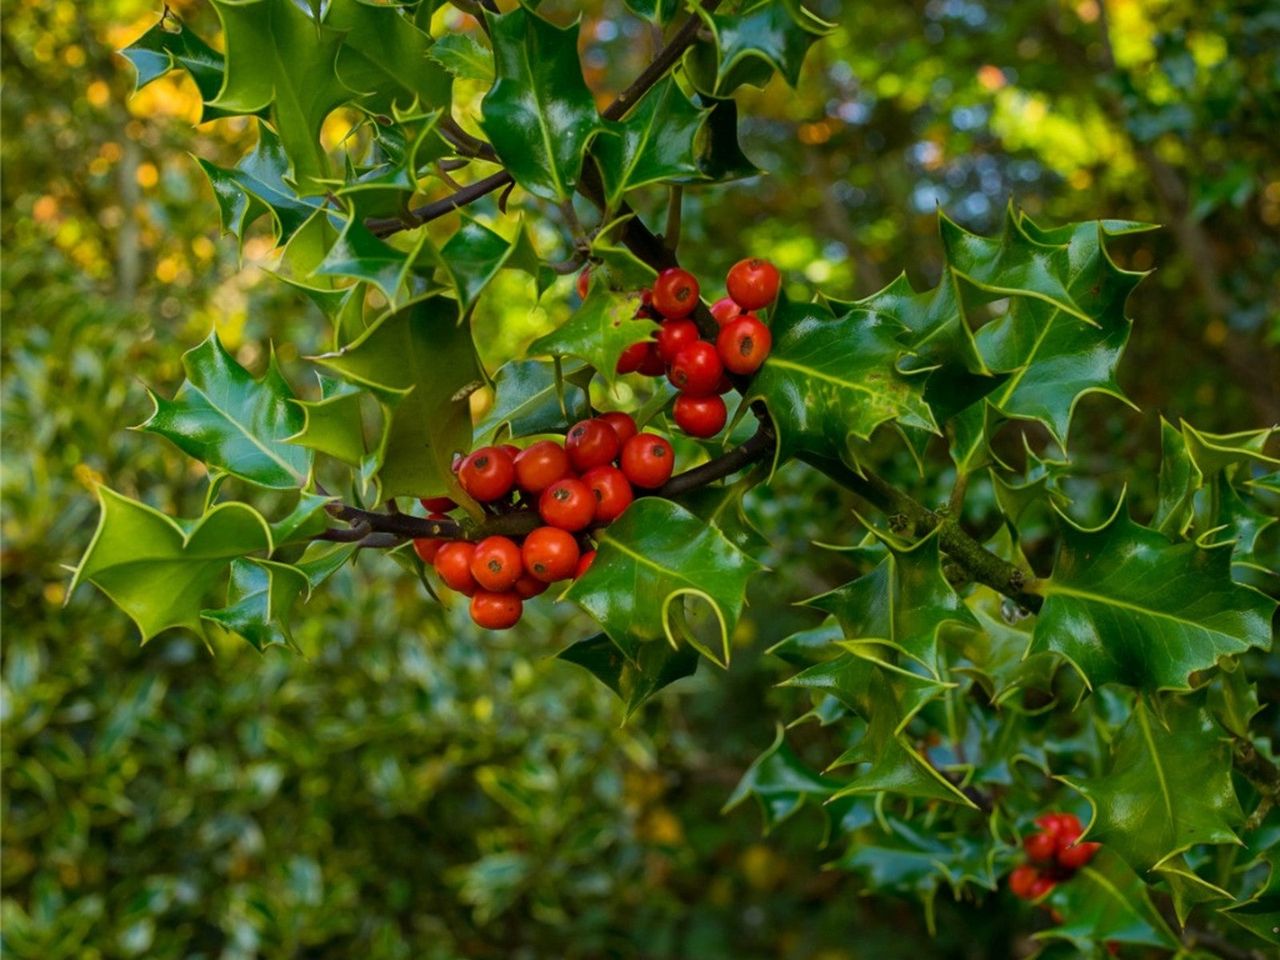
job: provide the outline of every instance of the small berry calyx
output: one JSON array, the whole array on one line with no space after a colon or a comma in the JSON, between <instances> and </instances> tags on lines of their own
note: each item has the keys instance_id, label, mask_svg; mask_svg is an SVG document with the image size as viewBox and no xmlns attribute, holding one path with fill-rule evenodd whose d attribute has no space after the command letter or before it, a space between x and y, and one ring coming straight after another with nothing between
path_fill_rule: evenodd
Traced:
<instances>
[{"instance_id":1,"label":"small berry calyx","mask_svg":"<svg viewBox=\"0 0 1280 960\"><path fill-rule=\"evenodd\" d=\"M745 311L759 310L769 306L777 297L780 286L780 276L776 267L768 261L760 258L747 258L736 263L729 271L726 280L726 286L729 296Z\"/></svg>"}]
</instances>

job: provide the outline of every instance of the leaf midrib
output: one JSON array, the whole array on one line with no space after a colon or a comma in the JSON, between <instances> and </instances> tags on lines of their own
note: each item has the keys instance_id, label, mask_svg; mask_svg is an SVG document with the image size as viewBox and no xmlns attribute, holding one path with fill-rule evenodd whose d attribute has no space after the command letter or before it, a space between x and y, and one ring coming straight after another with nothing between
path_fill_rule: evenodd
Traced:
<instances>
[{"instance_id":1,"label":"leaf midrib","mask_svg":"<svg viewBox=\"0 0 1280 960\"><path fill-rule=\"evenodd\" d=\"M266 456L283 469L288 476L296 480L301 478L290 463L284 460L265 445L252 433L226 410L216 404L210 396L193 382L188 380L192 390L197 394L208 404L209 408L217 412L228 422L235 426L237 430ZM265 385L258 381L251 381L255 387L266 390Z\"/></svg>"},{"instance_id":2,"label":"leaf midrib","mask_svg":"<svg viewBox=\"0 0 1280 960\"><path fill-rule=\"evenodd\" d=\"M1156 618L1165 619L1212 634L1240 642L1240 638L1197 621L1185 619L1166 612L1143 607L1135 604L1085 591L1056 584L1051 579L1044 584L1043 595L1047 598L1053 595L1071 597L1128 610Z\"/></svg>"}]
</instances>

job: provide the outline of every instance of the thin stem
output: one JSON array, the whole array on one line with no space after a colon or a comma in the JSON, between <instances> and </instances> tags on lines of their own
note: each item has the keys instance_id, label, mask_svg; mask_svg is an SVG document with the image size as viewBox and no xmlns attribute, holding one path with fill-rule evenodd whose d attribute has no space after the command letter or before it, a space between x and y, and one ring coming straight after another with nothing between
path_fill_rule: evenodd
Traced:
<instances>
[{"instance_id":1,"label":"thin stem","mask_svg":"<svg viewBox=\"0 0 1280 960\"><path fill-rule=\"evenodd\" d=\"M403 230L415 228L469 204L477 199L514 181L509 173L501 171L465 187L442 199L410 211L405 218L392 217L367 219L364 224L375 236L385 237Z\"/></svg>"}]
</instances>

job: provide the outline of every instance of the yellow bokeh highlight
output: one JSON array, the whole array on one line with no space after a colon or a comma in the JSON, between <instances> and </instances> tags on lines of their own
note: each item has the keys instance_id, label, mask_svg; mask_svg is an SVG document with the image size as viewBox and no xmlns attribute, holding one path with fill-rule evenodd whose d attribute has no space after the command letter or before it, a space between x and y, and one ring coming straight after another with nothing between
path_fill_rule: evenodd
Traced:
<instances>
[{"instance_id":1,"label":"yellow bokeh highlight","mask_svg":"<svg viewBox=\"0 0 1280 960\"><path fill-rule=\"evenodd\" d=\"M138 185L146 189L153 187L159 182L159 173L157 167L153 164L149 162L140 163L135 172L135 179Z\"/></svg>"}]
</instances>

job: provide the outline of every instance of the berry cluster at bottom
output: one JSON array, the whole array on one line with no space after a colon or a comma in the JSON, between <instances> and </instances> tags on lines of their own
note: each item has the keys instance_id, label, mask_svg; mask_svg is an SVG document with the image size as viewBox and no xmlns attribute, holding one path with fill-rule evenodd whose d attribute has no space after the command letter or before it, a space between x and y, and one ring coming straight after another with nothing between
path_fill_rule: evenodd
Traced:
<instances>
[{"instance_id":1,"label":"berry cluster at bottom","mask_svg":"<svg viewBox=\"0 0 1280 960\"><path fill-rule=\"evenodd\" d=\"M427 538L415 539L414 548L422 562L432 564L443 584L471 598L470 613L477 625L489 629L507 629L517 624L523 612L523 602L545 591L552 582L583 576L596 556L590 532L611 523L632 503L636 489L646 491L661 488L672 475L675 454L668 440L653 433L639 433L633 418L623 412L611 412L574 424L562 443L552 439L539 440L522 449L511 444L481 447L455 464L460 485L472 498L498 511L534 506L544 524L522 538L495 535L476 542ZM447 498L422 499L431 519L443 519L457 504Z\"/></svg>"}]
</instances>

